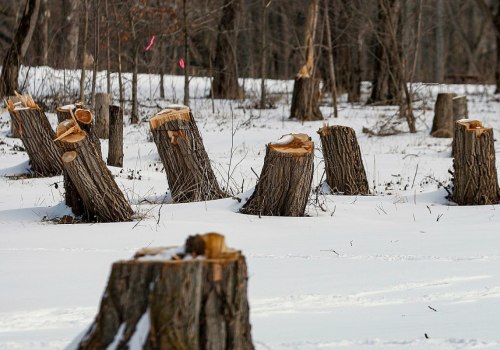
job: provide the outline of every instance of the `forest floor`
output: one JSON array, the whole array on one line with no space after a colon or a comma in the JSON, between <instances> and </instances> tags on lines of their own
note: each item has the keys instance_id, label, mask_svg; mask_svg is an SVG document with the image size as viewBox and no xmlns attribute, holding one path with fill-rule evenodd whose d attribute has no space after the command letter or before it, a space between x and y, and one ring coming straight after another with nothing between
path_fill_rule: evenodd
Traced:
<instances>
[{"instance_id":1,"label":"forest floor","mask_svg":"<svg viewBox=\"0 0 500 350\"><path fill-rule=\"evenodd\" d=\"M327 195L318 190L312 194L305 218L259 217L240 214L238 210L251 192L262 167L266 144L290 132L305 132L311 136L316 148L313 189L322 184L324 171L318 131L324 122L301 123L287 120L293 82L269 81L268 86L275 109L255 110L260 81L244 80L249 99L241 101L208 100L209 79L194 78L191 83L191 107L220 184L231 191L235 197L216 201L182 204L171 204L166 176L149 132L148 118L170 103L182 102L183 77L166 77L167 99L158 98L158 76L140 75L141 124L126 124L124 134L124 168L110 168L137 214L137 220L126 223L61 225L53 221L70 212L63 202L62 177L30 178L19 176L27 166L28 158L19 140L9 138L8 112L0 114L0 349L62 349L88 327L96 313L113 261L130 258L140 247L180 245L191 234L215 231L225 235L229 246L242 250L247 258L249 273L249 297L253 340L258 350L364 349L499 349L500 342L500 205L459 207L446 199L452 165L450 140L429 137L436 92L452 91L468 95L470 119L479 119L500 135L500 97L493 95L493 86L414 85L418 133L409 134L395 107L374 107L348 103L341 99L338 119L334 119L328 103L321 107L327 123L352 126L357 134L372 195L368 196ZM46 69L33 69L28 73L27 88L37 97L53 95L61 88L62 73ZM362 133L363 126L373 131L395 133L382 137ZM74 79L64 88L73 92L78 82ZM104 156L107 152L107 140L101 140ZM48 114L55 127L56 115ZM100 89L105 83L100 75Z\"/></svg>"}]
</instances>

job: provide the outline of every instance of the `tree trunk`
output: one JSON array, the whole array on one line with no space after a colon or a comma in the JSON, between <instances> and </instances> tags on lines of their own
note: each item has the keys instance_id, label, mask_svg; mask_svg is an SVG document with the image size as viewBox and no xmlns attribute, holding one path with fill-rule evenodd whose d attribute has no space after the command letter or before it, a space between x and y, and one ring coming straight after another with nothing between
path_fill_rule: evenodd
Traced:
<instances>
[{"instance_id":1,"label":"tree trunk","mask_svg":"<svg viewBox=\"0 0 500 350\"><path fill-rule=\"evenodd\" d=\"M59 142L62 149L73 147L74 150L65 152L62 156L63 166L82 199L86 217L91 221L104 222L109 222L130 221L132 218L133 211L115 181L112 175L88 138L86 133L73 124L65 125L62 128L75 127L58 136Z\"/></svg>"},{"instance_id":2,"label":"tree trunk","mask_svg":"<svg viewBox=\"0 0 500 350\"><path fill-rule=\"evenodd\" d=\"M109 166L123 167L123 113L122 109L118 106L111 105L113 106L109 106L109 143L107 163Z\"/></svg>"},{"instance_id":3,"label":"tree trunk","mask_svg":"<svg viewBox=\"0 0 500 350\"><path fill-rule=\"evenodd\" d=\"M481 205L496 204L500 202L500 190L498 184L497 174L495 160L495 155L493 131L491 128L484 128L480 121L470 120L462 120L455 123L454 152L454 165L453 192L450 199L460 205Z\"/></svg>"},{"instance_id":4,"label":"tree trunk","mask_svg":"<svg viewBox=\"0 0 500 350\"><path fill-rule=\"evenodd\" d=\"M91 93L90 106L95 106L95 97L96 91L97 77L99 58L99 48L100 32L99 9L99 0L93 0L94 18L94 53L93 58L94 56L92 71L92 78ZM107 133L107 127L106 130Z\"/></svg>"},{"instance_id":5,"label":"tree trunk","mask_svg":"<svg viewBox=\"0 0 500 350\"><path fill-rule=\"evenodd\" d=\"M400 21L401 4L399 0L378 0L378 22L377 26L375 52L375 58L374 79L372 83L372 92L368 103L391 104L399 105L403 100L402 96L403 94L402 87L404 83L404 78L398 68L397 60L401 60L401 49L399 41L400 39L397 34Z\"/></svg>"},{"instance_id":6,"label":"tree trunk","mask_svg":"<svg viewBox=\"0 0 500 350\"><path fill-rule=\"evenodd\" d=\"M100 141L95 134L93 126L93 118L90 111L83 109L83 105L79 104L77 105L70 105L59 107L56 110L59 125L56 131L56 136L59 136L65 132L71 127L74 126L74 120L78 123L79 128L86 132L87 136L92 143L99 157L102 157L101 152ZM77 216L85 215L85 209L83 200L66 170L63 170L63 181L65 192L65 204L72 209L72 213ZM68 142L62 142L58 141L56 143L62 154L66 152L76 150L77 144Z\"/></svg>"},{"instance_id":7,"label":"tree trunk","mask_svg":"<svg viewBox=\"0 0 500 350\"><path fill-rule=\"evenodd\" d=\"M454 122L459 120L462 119L468 119L468 111L467 100L467 96L463 95L465 96L457 96L452 98L453 120Z\"/></svg>"},{"instance_id":8,"label":"tree trunk","mask_svg":"<svg viewBox=\"0 0 500 350\"><path fill-rule=\"evenodd\" d=\"M39 12L39 20L38 24L40 29L39 34L39 41L38 45L39 49L39 59L40 65L45 66L49 65L48 59L49 49L49 23L51 15L50 6L49 8L48 0L41 0Z\"/></svg>"},{"instance_id":9,"label":"tree trunk","mask_svg":"<svg viewBox=\"0 0 500 350\"><path fill-rule=\"evenodd\" d=\"M431 132L431 136L439 138L449 138L453 137L453 99L456 95L453 93L439 93L437 97L434 110L435 112Z\"/></svg>"},{"instance_id":10,"label":"tree trunk","mask_svg":"<svg viewBox=\"0 0 500 350\"><path fill-rule=\"evenodd\" d=\"M211 90L214 98L231 99L238 99L243 98L243 92L238 83L237 48L237 30L239 15L241 8L241 0L224 0L221 20L219 24L215 55L213 63L214 73L213 85Z\"/></svg>"},{"instance_id":11,"label":"tree trunk","mask_svg":"<svg viewBox=\"0 0 500 350\"><path fill-rule=\"evenodd\" d=\"M496 66L495 73L496 89L495 93L500 95L500 4L497 8L496 14L494 16L494 23L496 35Z\"/></svg>"},{"instance_id":12,"label":"tree trunk","mask_svg":"<svg viewBox=\"0 0 500 350\"><path fill-rule=\"evenodd\" d=\"M26 5L14 38L4 58L2 65L2 70L0 76L0 98L15 95L15 93L18 89L18 81L19 67L28 49L37 21L40 5L40 0L27 0Z\"/></svg>"},{"instance_id":13,"label":"tree trunk","mask_svg":"<svg viewBox=\"0 0 500 350\"><path fill-rule=\"evenodd\" d=\"M137 124L139 120L138 109L138 72L139 58L138 47L134 48L133 58L132 87L132 103L131 118L130 120L131 124Z\"/></svg>"},{"instance_id":14,"label":"tree trunk","mask_svg":"<svg viewBox=\"0 0 500 350\"><path fill-rule=\"evenodd\" d=\"M79 33L80 26L79 11L80 0L65 0L65 8L64 25L66 33L63 39L64 41L64 50L65 62L64 67L72 69L76 68L76 64L78 55ZM82 5L86 5L83 2Z\"/></svg>"},{"instance_id":15,"label":"tree trunk","mask_svg":"<svg viewBox=\"0 0 500 350\"><path fill-rule=\"evenodd\" d=\"M96 116L95 127L95 132L98 137L104 139L108 139L109 135L109 109L111 101L111 95L104 93L97 93L95 96L95 112Z\"/></svg>"},{"instance_id":16,"label":"tree trunk","mask_svg":"<svg viewBox=\"0 0 500 350\"><path fill-rule=\"evenodd\" d=\"M20 135L17 126L16 127L15 121L13 117L10 117L10 133L8 136L12 138L20 138ZM14 104L19 102L19 100L17 96L9 96L8 100L11 100Z\"/></svg>"},{"instance_id":17,"label":"tree trunk","mask_svg":"<svg viewBox=\"0 0 500 350\"><path fill-rule=\"evenodd\" d=\"M181 248L146 248L136 254L136 259L114 263L101 303L99 312L93 324L88 331L74 348L84 350L109 348L112 342L116 349L152 349L253 350L247 293L248 274L245 257L238 253L228 257L179 260L179 256L165 257L179 252Z\"/></svg>"},{"instance_id":18,"label":"tree trunk","mask_svg":"<svg viewBox=\"0 0 500 350\"><path fill-rule=\"evenodd\" d=\"M333 52L332 38L332 33L330 23L330 14L328 3L328 1L325 1L324 13L326 25L326 32L328 52L328 62L329 78L331 82L331 90L333 110L333 114L335 118L338 118L337 97L337 87L336 89L337 84L335 74L335 70Z\"/></svg>"},{"instance_id":19,"label":"tree trunk","mask_svg":"<svg viewBox=\"0 0 500 350\"><path fill-rule=\"evenodd\" d=\"M164 110L150 119L150 126L160 157L165 168L169 185L174 202L187 202L202 201L224 198L228 195L221 190L211 167L209 158L192 114L188 107L184 106L180 107L175 106Z\"/></svg>"},{"instance_id":20,"label":"tree trunk","mask_svg":"<svg viewBox=\"0 0 500 350\"><path fill-rule=\"evenodd\" d=\"M311 0L309 4L305 38L305 45L307 49L306 56L306 62L302 67L296 76L293 90L290 119L298 119L301 121L322 120L323 117L319 108L319 79L314 79L314 43L319 7L318 0Z\"/></svg>"},{"instance_id":21,"label":"tree trunk","mask_svg":"<svg viewBox=\"0 0 500 350\"><path fill-rule=\"evenodd\" d=\"M283 136L281 140L267 145L263 168L261 174L254 191L240 211L245 214L272 216L304 216L305 210L311 187L313 172L314 145L307 134L291 134Z\"/></svg>"},{"instance_id":22,"label":"tree trunk","mask_svg":"<svg viewBox=\"0 0 500 350\"><path fill-rule=\"evenodd\" d=\"M83 25L81 38L80 63L81 72L80 81L80 102L85 103L85 92L84 90L85 86L86 64L87 66L86 58L87 52L88 24L88 0L83 0L82 7L83 5Z\"/></svg>"},{"instance_id":23,"label":"tree trunk","mask_svg":"<svg viewBox=\"0 0 500 350\"><path fill-rule=\"evenodd\" d=\"M347 195L364 195L369 194L369 188L360 150L356 137L355 131L349 127L336 125L334 126L324 126L317 132L320 136L325 164L326 180L331 190L335 193L341 193Z\"/></svg>"},{"instance_id":24,"label":"tree trunk","mask_svg":"<svg viewBox=\"0 0 500 350\"><path fill-rule=\"evenodd\" d=\"M9 112L15 128L19 131L20 137L28 154L32 171L35 175L48 177L62 174L62 164L60 158L59 152L53 141L55 134L44 112L29 98L21 97L25 101L23 105L14 107L13 102L9 102Z\"/></svg>"}]
</instances>

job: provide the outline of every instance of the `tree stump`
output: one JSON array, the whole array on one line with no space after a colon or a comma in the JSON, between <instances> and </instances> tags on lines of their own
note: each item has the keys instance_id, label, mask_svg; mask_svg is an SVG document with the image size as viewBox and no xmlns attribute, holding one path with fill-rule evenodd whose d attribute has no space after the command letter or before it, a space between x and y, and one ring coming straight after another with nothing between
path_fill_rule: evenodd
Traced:
<instances>
[{"instance_id":1,"label":"tree stump","mask_svg":"<svg viewBox=\"0 0 500 350\"><path fill-rule=\"evenodd\" d=\"M59 147L65 151L62 155L62 161L64 168L72 183L76 189L83 203L84 215L89 221L107 222L130 221L133 213L132 209L114 180L113 176L87 136L86 132L80 129L74 121L66 121L58 126L58 131L59 135L57 141ZM72 188L66 188L66 192L75 190Z\"/></svg>"},{"instance_id":2,"label":"tree stump","mask_svg":"<svg viewBox=\"0 0 500 350\"><path fill-rule=\"evenodd\" d=\"M190 109L185 106L172 106L160 112L150 119L150 128L161 159L167 174L167 178L174 202L191 202L218 199L227 197L227 194L220 189L210 164L210 161L204 147L201 137Z\"/></svg>"},{"instance_id":3,"label":"tree stump","mask_svg":"<svg viewBox=\"0 0 500 350\"><path fill-rule=\"evenodd\" d=\"M453 97L452 101L453 117L453 122L455 122L462 119L468 119L468 111L467 100L467 96L463 95L465 96L457 96Z\"/></svg>"},{"instance_id":4,"label":"tree stump","mask_svg":"<svg viewBox=\"0 0 500 350\"><path fill-rule=\"evenodd\" d=\"M329 186L333 192L339 192L346 195L369 194L369 188L365 170L363 165L360 148L357 141L355 132L352 128L338 125L332 126L326 125L317 131L320 136L325 164L326 180Z\"/></svg>"},{"instance_id":5,"label":"tree stump","mask_svg":"<svg viewBox=\"0 0 500 350\"><path fill-rule=\"evenodd\" d=\"M10 120L10 133L7 137L16 138L20 138L19 130L16 126L15 122L15 118L11 115ZM10 97L6 100L8 101L12 101L13 106L20 105L21 103L17 97L18 96L8 96ZM7 102L7 106L6 106L9 110L9 102Z\"/></svg>"},{"instance_id":6,"label":"tree stump","mask_svg":"<svg viewBox=\"0 0 500 350\"><path fill-rule=\"evenodd\" d=\"M472 120L461 120L455 123L454 154L454 163L453 192L450 199L460 205L479 205L496 204L500 202L500 190L498 184L497 174L495 162L495 156L493 132L492 128L484 128L480 121Z\"/></svg>"},{"instance_id":7,"label":"tree stump","mask_svg":"<svg viewBox=\"0 0 500 350\"><path fill-rule=\"evenodd\" d=\"M101 145L99 138L96 133L95 123L95 119L90 110L86 109L82 103L77 104L69 105L58 107L56 110L56 114L58 119L58 123L62 122L69 119L70 120L74 118L77 122L80 128L86 132L87 136L94 146L100 157L102 157ZM71 114L72 111L73 117Z\"/></svg>"},{"instance_id":8,"label":"tree stump","mask_svg":"<svg viewBox=\"0 0 500 350\"><path fill-rule=\"evenodd\" d=\"M453 138L453 99L456 95L453 93L439 93L436 101L434 110L435 112L431 132L431 136L439 138Z\"/></svg>"},{"instance_id":9,"label":"tree stump","mask_svg":"<svg viewBox=\"0 0 500 350\"><path fill-rule=\"evenodd\" d=\"M247 214L270 216L303 216L305 211L311 187L313 171L314 144L306 134L291 134L283 136L279 141L267 145L263 168L255 189L253 193L239 212Z\"/></svg>"},{"instance_id":10,"label":"tree stump","mask_svg":"<svg viewBox=\"0 0 500 350\"><path fill-rule=\"evenodd\" d=\"M73 349L104 349L113 344L113 349L159 349L253 350L247 295L247 268L245 258L240 252L228 256L180 260L187 254L184 247L175 248L146 248L138 252L133 260L117 262L113 264L107 286L103 296L98 314L94 322L82 339L74 342ZM208 235L224 237L213 233Z\"/></svg>"},{"instance_id":11,"label":"tree stump","mask_svg":"<svg viewBox=\"0 0 500 350\"><path fill-rule=\"evenodd\" d=\"M298 74L296 78L293 91L291 108L290 119L297 119L301 121L306 121L323 120L322 114L319 108L319 99L320 95L319 84L319 80L305 75Z\"/></svg>"},{"instance_id":12,"label":"tree stump","mask_svg":"<svg viewBox=\"0 0 500 350\"><path fill-rule=\"evenodd\" d=\"M63 168L58 149L54 144L55 133L52 128L45 114L30 96L24 96L18 95L19 99L21 100L21 104L15 105L13 100L9 100L8 105L9 112L15 129L19 130L19 134L30 160L31 170L35 175L44 176L50 176L61 175Z\"/></svg>"},{"instance_id":13,"label":"tree stump","mask_svg":"<svg viewBox=\"0 0 500 350\"><path fill-rule=\"evenodd\" d=\"M111 166L122 167L123 165L123 111L119 106L111 105L109 108L109 142L107 164Z\"/></svg>"},{"instance_id":14,"label":"tree stump","mask_svg":"<svg viewBox=\"0 0 500 350\"><path fill-rule=\"evenodd\" d=\"M95 93L95 105L96 121L95 125L96 131L96 135L100 138L104 139L108 139L109 133L109 108L111 101L111 95L106 93Z\"/></svg>"}]
</instances>

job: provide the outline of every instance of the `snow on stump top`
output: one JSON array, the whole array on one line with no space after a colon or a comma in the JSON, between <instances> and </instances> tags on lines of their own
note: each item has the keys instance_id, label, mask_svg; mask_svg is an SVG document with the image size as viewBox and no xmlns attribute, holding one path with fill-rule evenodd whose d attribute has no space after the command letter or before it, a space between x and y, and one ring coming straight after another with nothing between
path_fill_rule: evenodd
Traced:
<instances>
[{"instance_id":1,"label":"snow on stump top","mask_svg":"<svg viewBox=\"0 0 500 350\"><path fill-rule=\"evenodd\" d=\"M145 248L138 251L133 259L114 263L96 320L81 339L76 339L68 349L215 349L226 350L233 349L252 350L251 326L249 320L249 306L247 298L247 282L248 278L245 257L238 251L227 248L224 242L224 236L216 233L188 237L184 246L167 248Z\"/></svg>"},{"instance_id":2,"label":"snow on stump top","mask_svg":"<svg viewBox=\"0 0 500 350\"><path fill-rule=\"evenodd\" d=\"M460 205L484 205L500 203L500 188L499 190L495 159L494 138L492 128L485 128L480 121L474 120L462 119L455 122L453 149L454 161L453 192L450 197L450 199Z\"/></svg>"},{"instance_id":3,"label":"snow on stump top","mask_svg":"<svg viewBox=\"0 0 500 350\"><path fill-rule=\"evenodd\" d=\"M254 191L248 200L239 212L246 214L270 216L304 216L305 210L311 187L313 172L313 162L314 144L306 134L290 134L284 136L278 141L269 143L266 147L266 154L262 171Z\"/></svg>"},{"instance_id":4,"label":"snow on stump top","mask_svg":"<svg viewBox=\"0 0 500 350\"><path fill-rule=\"evenodd\" d=\"M150 119L150 129L160 157L166 171L167 178L174 202L191 202L218 199L227 197L226 193L220 189L213 171L199 131L190 109L182 105L173 105L161 111Z\"/></svg>"}]
</instances>

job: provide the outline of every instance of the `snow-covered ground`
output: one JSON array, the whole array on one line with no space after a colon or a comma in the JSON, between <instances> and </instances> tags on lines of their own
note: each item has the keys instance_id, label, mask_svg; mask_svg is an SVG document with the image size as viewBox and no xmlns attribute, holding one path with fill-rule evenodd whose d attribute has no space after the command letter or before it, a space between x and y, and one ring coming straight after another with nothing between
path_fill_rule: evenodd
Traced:
<instances>
[{"instance_id":1,"label":"snow-covered ground","mask_svg":"<svg viewBox=\"0 0 500 350\"><path fill-rule=\"evenodd\" d=\"M191 234L215 231L226 235L228 245L242 250L248 259L252 334L258 350L319 349L499 349L500 342L500 206L458 207L446 200L446 191L437 183L448 184L451 177L450 139L435 139L428 136L433 114L432 109L437 92L450 90L468 94L470 117L481 120L500 134L500 98L492 94L492 86L454 86L420 85L414 87L420 99L416 103L418 134L410 134L395 116L396 108L351 105L342 100L339 119L330 118L332 108L326 105L321 108L329 123L351 126L356 130L373 196L312 195L305 218L259 217L238 214L239 202L232 198L215 201L186 204L170 204L166 178L154 144L150 139L147 119L169 103L182 101L183 77L166 77L167 100L158 99L158 76L141 75L140 80L141 115L144 121L138 126L125 125L125 168L110 168L140 219L128 223L59 225L50 220L70 212L63 203L62 177L27 179L17 179L4 175L14 175L26 168L27 155L18 148L20 141L8 138L8 112L0 115L0 336L0 349L62 349L91 323L99 305L113 261L130 258L140 247L179 245ZM269 81L268 86L277 108L265 110L251 109L257 99L260 81L245 80L245 88L253 98L234 102L207 99L209 79L195 78L191 82L191 106L220 183L241 198L248 198L263 164L265 144L291 132L305 132L311 136L316 145L314 188L323 180L323 163L317 131L324 122L301 123L287 120L293 82ZM55 72L49 69L33 68L28 73L27 86L37 96L58 92L65 77L78 76L78 71ZM376 130L385 120L392 120L403 133L385 137L375 137L362 133L363 126ZM76 88L76 82L65 83L66 91ZM107 155L107 141L102 140L103 154ZM52 123L57 122L54 114L48 114ZM102 74L99 79L101 90L104 83Z\"/></svg>"}]
</instances>

